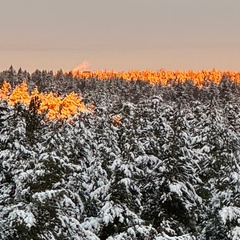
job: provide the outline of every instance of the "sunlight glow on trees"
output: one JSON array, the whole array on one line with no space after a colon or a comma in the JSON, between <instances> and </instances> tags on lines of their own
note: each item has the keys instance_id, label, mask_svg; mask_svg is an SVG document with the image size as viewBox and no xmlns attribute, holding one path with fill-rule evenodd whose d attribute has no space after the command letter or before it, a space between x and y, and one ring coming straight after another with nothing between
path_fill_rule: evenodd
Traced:
<instances>
[{"instance_id":1,"label":"sunlight glow on trees","mask_svg":"<svg viewBox=\"0 0 240 240\"><path fill-rule=\"evenodd\" d=\"M195 71L182 71L180 70L174 71L162 69L156 72L149 70L131 70L127 72L103 71L92 71L94 72L86 71L72 71L73 76L81 78L97 78L101 80L104 80L116 78L121 78L128 81L133 80L138 80L147 81L153 84L160 84L167 85L171 82L178 81L182 83L187 80L191 80L197 85L201 88L205 81L212 81L215 83L219 83L223 76L229 77L234 81L240 83L240 72L230 71L222 71L214 69L210 71L209 70Z\"/></svg>"},{"instance_id":2,"label":"sunlight glow on trees","mask_svg":"<svg viewBox=\"0 0 240 240\"><path fill-rule=\"evenodd\" d=\"M10 83L4 82L2 87L0 90L0 100L7 100L10 105L14 105L19 102L20 102L28 106L30 102L32 97L38 97L41 102L39 109L39 113L43 113L43 112L47 111L47 116L46 114L47 119L51 120L58 119L65 119L70 120L72 116L76 114L78 111L85 112L89 111L82 102L80 98L76 93L72 92L68 95L64 97L61 97L56 94L52 92L47 94L43 93L39 93L38 89L36 87L29 95L26 80L19 85L15 87L11 93L10 90Z\"/></svg>"}]
</instances>

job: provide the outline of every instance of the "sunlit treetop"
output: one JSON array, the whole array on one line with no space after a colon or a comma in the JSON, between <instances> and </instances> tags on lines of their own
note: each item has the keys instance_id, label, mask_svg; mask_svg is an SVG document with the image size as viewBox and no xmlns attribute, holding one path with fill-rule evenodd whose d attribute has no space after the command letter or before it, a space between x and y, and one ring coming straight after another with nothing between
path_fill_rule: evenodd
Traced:
<instances>
[{"instance_id":1,"label":"sunlit treetop","mask_svg":"<svg viewBox=\"0 0 240 240\"><path fill-rule=\"evenodd\" d=\"M9 98L11 86L10 83L6 82L4 82L2 88L0 90L0 99L3 100L8 100Z\"/></svg>"},{"instance_id":2,"label":"sunlit treetop","mask_svg":"<svg viewBox=\"0 0 240 240\"><path fill-rule=\"evenodd\" d=\"M10 105L14 105L18 102L20 102L24 104L29 105L31 98L29 94L28 95L28 90L27 85L25 80L23 83L15 87L15 88L10 95L8 100Z\"/></svg>"},{"instance_id":3,"label":"sunlit treetop","mask_svg":"<svg viewBox=\"0 0 240 240\"><path fill-rule=\"evenodd\" d=\"M194 84L198 85L200 88L204 83L206 81L212 81L215 83L219 83L224 76L228 77L237 82L240 83L240 72L230 71L222 71L214 69L210 71L209 70L195 71L184 71L178 70L176 71L166 70L163 69L158 71L144 70L133 70L126 72L104 71L92 71L94 72L86 71L72 71L72 75L81 78L87 78L91 77L96 78L102 80L118 78L128 80L126 81L135 80L149 81L152 84L161 84L165 85L169 84L169 80L183 82L187 80L192 80Z\"/></svg>"},{"instance_id":4,"label":"sunlit treetop","mask_svg":"<svg viewBox=\"0 0 240 240\"><path fill-rule=\"evenodd\" d=\"M205 82L213 82L218 84L224 76L240 84L240 72L230 71L222 71L214 69L210 71L206 70L198 71L172 71L163 69L158 71L144 70L143 71L137 70L133 70L126 72L102 71L72 71L71 74L79 79L88 78L93 78L101 80L112 79L123 79L127 81L136 80L146 81L154 85L159 84L171 86L175 82L183 83L187 80L191 80L196 85L201 88ZM65 119L70 120L73 116L79 112L85 112L94 111L94 107L92 104L88 110L84 104L83 104L80 96L73 92L68 95L63 97L51 92L47 94L45 93L40 93L36 87L30 94L25 80L21 84L12 89L10 84L8 82L4 82L0 90L0 100L7 100L10 105L14 105L19 102L20 102L28 106L33 97L37 97L41 103L39 109L38 108L39 113L47 112L46 116L48 120L61 119ZM113 121L116 126L120 123L120 119L116 116Z\"/></svg>"},{"instance_id":5,"label":"sunlit treetop","mask_svg":"<svg viewBox=\"0 0 240 240\"><path fill-rule=\"evenodd\" d=\"M72 92L68 95L64 97L57 96L55 93L51 92L47 94L40 93L36 87L29 95L27 85L25 80L20 85L16 86L12 91L9 83L5 82L0 90L0 100L7 100L10 105L14 105L19 102L28 106L30 102L33 97L37 97L40 101L40 106L38 110L39 113L47 112L46 117L48 120L61 119L65 119L70 120L72 116L78 113L79 111L84 112L89 112L89 111L82 102L80 97L76 93Z\"/></svg>"}]
</instances>

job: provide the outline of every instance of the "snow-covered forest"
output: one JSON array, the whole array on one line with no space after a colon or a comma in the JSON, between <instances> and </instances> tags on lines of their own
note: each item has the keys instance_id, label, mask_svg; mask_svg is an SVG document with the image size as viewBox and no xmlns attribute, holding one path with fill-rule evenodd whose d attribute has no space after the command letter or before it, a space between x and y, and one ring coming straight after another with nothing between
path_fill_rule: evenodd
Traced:
<instances>
[{"instance_id":1,"label":"snow-covered forest","mask_svg":"<svg viewBox=\"0 0 240 240\"><path fill-rule=\"evenodd\" d=\"M95 108L90 112L80 112L72 117L71 121L62 119L47 120L46 116L47 112L38 113L39 99L33 98L29 106L19 103L12 106L5 100L0 100L0 239L13 239L29 240L33 239L112 240L221 240L240 239L240 84L225 76L218 84L206 79L200 88L189 79L184 82L170 81L168 85L154 84L141 80L129 81L119 78L100 80L95 76L81 79L69 73L36 70L31 74L20 69L16 71L11 67L0 74L0 88L5 80L14 88L25 80L29 91L33 91L36 86L41 93L53 92L62 97L73 91L81 97L85 106Z\"/></svg>"}]
</instances>

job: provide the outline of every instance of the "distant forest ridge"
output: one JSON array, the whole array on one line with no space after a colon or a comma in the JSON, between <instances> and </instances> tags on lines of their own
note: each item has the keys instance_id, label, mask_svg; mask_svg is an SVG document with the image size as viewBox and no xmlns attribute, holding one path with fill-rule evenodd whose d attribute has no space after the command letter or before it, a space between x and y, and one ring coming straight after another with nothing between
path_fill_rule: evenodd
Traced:
<instances>
[{"instance_id":1,"label":"distant forest ridge","mask_svg":"<svg viewBox=\"0 0 240 240\"><path fill-rule=\"evenodd\" d=\"M100 80L115 79L123 79L128 81L135 80L140 80L148 82L152 84L159 84L168 85L175 81L184 82L187 80L191 80L195 84L201 87L206 81L212 81L215 83L219 83L222 78L228 78L239 83L240 81L240 71L226 70L224 71L213 68L212 70L206 70L196 71L190 70L186 71L178 70L171 70L161 69L157 71L147 70L149 69L143 70L133 70L125 71L103 70L99 71L97 70L93 71L87 70L74 70L67 72L65 72L61 69L54 73L51 71L47 71L45 70L41 71L37 69L32 74L34 75L40 71L44 73L46 72L51 73L58 76L61 75L71 75L80 79L91 78L95 78ZM2 74L8 71L15 71L11 65L9 69L1 73ZM18 71L22 72L26 72L20 68Z\"/></svg>"},{"instance_id":2,"label":"distant forest ridge","mask_svg":"<svg viewBox=\"0 0 240 240\"><path fill-rule=\"evenodd\" d=\"M184 82L187 80L192 80L194 84L195 84L201 87L205 81L212 81L215 83L219 83L223 77L232 79L234 81L240 82L240 72L232 71L233 70L225 71L217 70L214 68L213 70L191 71L192 70L187 71L183 71L179 70L175 71L169 70L165 70L163 69L158 71L144 70L131 70L126 72L122 71L121 72L109 71L93 71L95 72L87 71L76 71L70 72L75 76L81 78L87 78L92 77L97 78L101 80L112 78L122 79L130 81L131 80L137 80L148 81L152 84L162 84L164 85L171 84L172 81L177 81Z\"/></svg>"}]
</instances>

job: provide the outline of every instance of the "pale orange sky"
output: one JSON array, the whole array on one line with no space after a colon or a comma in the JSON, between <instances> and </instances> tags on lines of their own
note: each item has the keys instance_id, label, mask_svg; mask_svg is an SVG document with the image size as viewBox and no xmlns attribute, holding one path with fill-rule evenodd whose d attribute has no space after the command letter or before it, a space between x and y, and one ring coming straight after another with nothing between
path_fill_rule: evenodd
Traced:
<instances>
[{"instance_id":1,"label":"pale orange sky","mask_svg":"<svg viewBox=\"0 0 240 240\"><path fill-rule=\"evenodd\" d=\"M27 0L1 0L0 7L0 28L1 32L0 43L0 71L8 69L11 64L16 70L20 67L31 72L37 69L57 70L61 68L67 72L84 61L90 62L89 70L100 70L104 69L117 71L135 69L148 69L157 70L163 68L168 69L197 70L217 68L223 70L231 70L240 71L239 59L240 53L240 30L239 26L240 18L240 0L203 0L199 1L187 0L81 0L43 0L39 1Z\"/></svg>"}]
</instances>

